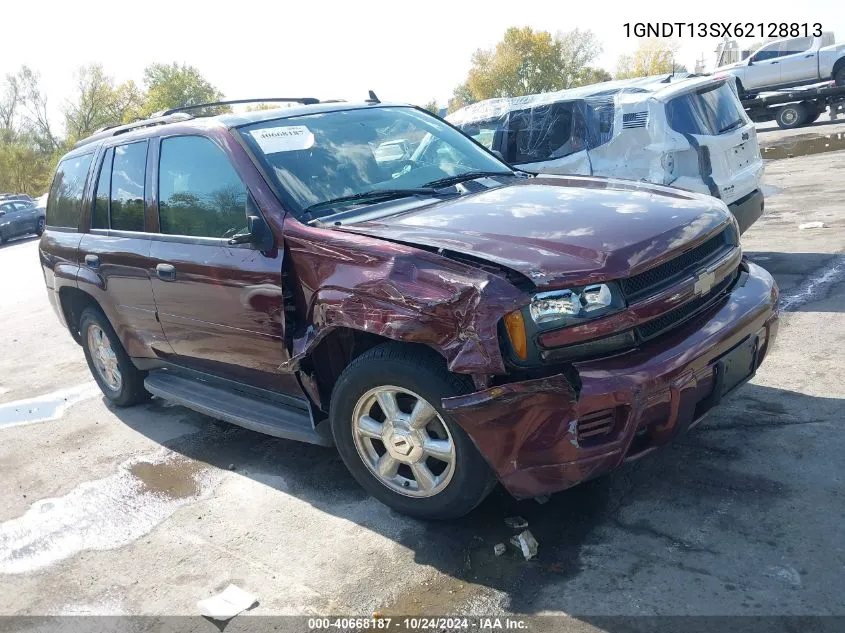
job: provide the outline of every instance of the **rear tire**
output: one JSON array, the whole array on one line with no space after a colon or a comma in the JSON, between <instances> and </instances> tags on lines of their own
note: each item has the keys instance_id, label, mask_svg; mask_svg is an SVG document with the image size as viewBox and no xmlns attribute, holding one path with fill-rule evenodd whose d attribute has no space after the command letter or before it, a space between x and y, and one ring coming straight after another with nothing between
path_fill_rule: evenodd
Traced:
<instances>
[{"instance_id":1,"label":"rear tire","mask_svg":"<svg viewBox=\"0 0 845 633\"><path fill-rule=\"evenodd\" d=\"M426 348L387 342L371 349L354 360L341 374L332 393L330 418L335 442L345 464L358 483L377 499L400 513L425 519L447 519L462 516L477 506L493 488L496 481L488 465L464 431L441 407L441 399L470 392L471 384L462 377L449 372L442 358Z\"/></svg>"},{"instance_id":2,"label":"rear tire","mask_svg":"<svg viewBox=\"0 0 845 633\"><path fill-rule=\"evenodd\" d=\"M808 115L807 108L802 104L790 104L779 108L775 116L775 119L779 127L783 129L793 129L804 125Z\"/></svg>"},{"instance_id":3,"label":"rear tire","mask_svg":"<svg viewBox=\"0 0 845 633\"><path fill-rule=\"evenodd\" d=\"M82 313L80 320L80 339L89 368L94 378L104 395L115 405L121 407L130 406L146 400L150 397L143 384L146 373L137 369L130 359L105 315L97 307L88 307Z\"/></svg>"},{"instance_id":4,"label":"rear tire","mask_svg":"<svg viewBox=\"0 0 845 633\"><path fill-rule=\"evenodd\" d=\"M834 74L834 81L837 86L841 86L845 85L845 63L838 68Z\"/></svg>"}]
</instances>

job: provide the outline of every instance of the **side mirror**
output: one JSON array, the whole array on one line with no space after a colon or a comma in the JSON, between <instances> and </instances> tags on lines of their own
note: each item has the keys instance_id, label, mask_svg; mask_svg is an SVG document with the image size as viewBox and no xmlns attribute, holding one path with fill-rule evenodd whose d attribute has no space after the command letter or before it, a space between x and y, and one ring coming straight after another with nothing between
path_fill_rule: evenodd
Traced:
<instances>
[{"instance_id":1,"label":"side mirror","mask_svg":"<svg viewBox=\"0 0 845 633\"><path fill-rule=\"evenodd\" d=\"M228 245L251 244L256 250L263 251L269 251L273 249L274 243L274 237L270 228L262 216L258 215L250 215L248 218L248 232L243 234L236 235L228 240Z\"/></svg>"},{"instance_id":2,"label":"side mirror","mask_svg":"<svg viewBox=\"0 0 845 633\"><path fill-rule=\"evenodd\" d=\"M0 210L0 217L3 217L6 213L6 211L4 210Z\"/></svg>"},{"instance_id":3,"label":"side mirror","mask_svg":"<svg viewBox=\"0 0 845 633\"><path fill-rule=\"evenodd\" d=\"M753 64L753 56L750 56L748 59L748 66L752 66Z\"/></svg>"}]
</instances>

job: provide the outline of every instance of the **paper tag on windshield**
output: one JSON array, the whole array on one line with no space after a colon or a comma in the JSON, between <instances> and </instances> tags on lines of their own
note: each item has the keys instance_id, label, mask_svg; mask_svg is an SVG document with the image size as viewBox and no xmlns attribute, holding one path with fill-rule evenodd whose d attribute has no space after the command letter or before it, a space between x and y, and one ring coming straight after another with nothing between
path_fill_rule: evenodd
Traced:
<instances>
[{"instance_id":1,"label":"paper tag on windshield","mask_svg":"<svg viewBox=\"0 0 845 633\"><path fill-rule=\"evenodd\" d=\"M250 131L250 133L258 144L261 150L266 154L308 149L312 147L315 139L313 133L305 126L282 126Z\"/></svg>"}]
</instances>

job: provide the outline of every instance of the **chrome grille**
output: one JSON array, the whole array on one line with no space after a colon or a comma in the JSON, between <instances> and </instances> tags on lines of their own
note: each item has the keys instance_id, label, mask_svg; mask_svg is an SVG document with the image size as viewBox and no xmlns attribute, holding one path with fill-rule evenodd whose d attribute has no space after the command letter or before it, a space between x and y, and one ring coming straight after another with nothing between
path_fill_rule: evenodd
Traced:
<instances>
[{"instance_id":1,"label":"chrome grille","mask_svg":"<svg viewBox=\"0 0 845 633\"><path fill-rule=\"evenodd\" d=\"M633 303L652 294L669 285L678 278L700 268L703 263L730 250L732 246L729 229L726 229L698 246L660 265L628 278L619 280L620 285L629 303Z\"/></svg>"}]
</instances>

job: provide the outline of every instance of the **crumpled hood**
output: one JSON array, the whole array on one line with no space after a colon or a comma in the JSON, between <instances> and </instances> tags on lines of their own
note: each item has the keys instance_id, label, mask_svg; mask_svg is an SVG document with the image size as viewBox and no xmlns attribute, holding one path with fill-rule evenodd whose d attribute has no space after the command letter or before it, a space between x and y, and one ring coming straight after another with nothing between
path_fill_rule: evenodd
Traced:
<instances>
[{"instance_id":1,"label":"crumpled hood","mask_svg":"<svg viewBox=\"0 0 845 633\"><path fill-rule=\"evenodd\" d=\"M627 277L668 259L677 250L692 242L699 242L731 221L729 212L723 203L711 197L644 183L604 178L543 176L409 210L386 217L343 225L340 230L473 256L516 270L530 279L539 287L551 288Z\"/></svg>"}]
</instances>

